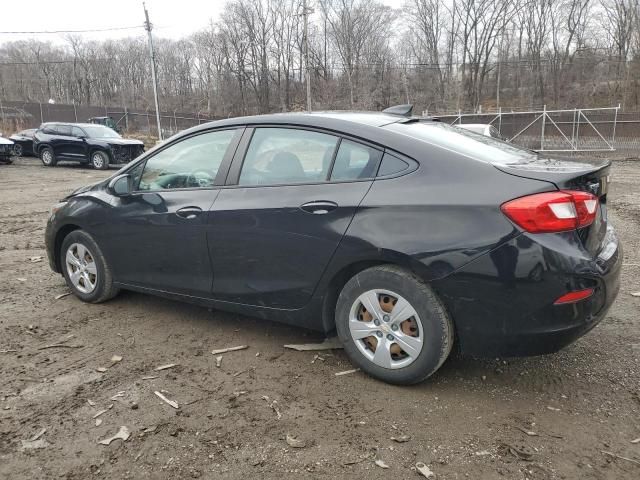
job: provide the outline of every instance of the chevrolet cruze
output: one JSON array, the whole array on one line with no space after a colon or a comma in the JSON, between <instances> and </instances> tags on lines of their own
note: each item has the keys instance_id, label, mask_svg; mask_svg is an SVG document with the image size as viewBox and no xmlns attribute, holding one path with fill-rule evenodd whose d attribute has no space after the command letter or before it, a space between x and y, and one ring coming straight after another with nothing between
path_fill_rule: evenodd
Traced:
<instances>
[{"instance_id":1,"label":"chevrolet cruze","mask_svg":"<svg viewBox=\"0 0 640 480\"><path fill-rule=\"evenodd\" d=\"M446 359L454 345L463 353L485 356L537 355L556 351L592 329L604 316L618 293L623 250L606 216L610 164L552 158L433 120L382 113L330 113L284 114L227 119L195 127L174 137L137 158L107 180L73 192L53 208L45 234L51 269L63 275L71 291L84 302L105 302L124 288L338 334L352 363L378 379L397 384L417 383L434 373Z\"/></svg>"}]
</instances>

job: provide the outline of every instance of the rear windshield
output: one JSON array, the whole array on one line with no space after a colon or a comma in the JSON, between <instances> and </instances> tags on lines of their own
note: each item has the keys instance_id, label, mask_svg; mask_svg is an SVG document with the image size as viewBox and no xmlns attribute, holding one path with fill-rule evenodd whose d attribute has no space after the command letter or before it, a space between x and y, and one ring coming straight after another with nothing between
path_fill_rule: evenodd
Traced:
<instances>
[{"instance_id":1,"label":"rear windshield","mask_svg":"<svg viewBox=\"0 0 640 480\"><path fill-rule=\"evenodd\" d=\"M411 123L392 123L383 127L388 129L426 142L487 163L504 165L520 163L524 163L539 158L537 153L503 141L485 135L479 134L440 122L413 122Z\"/></svg>"}]
</instances>

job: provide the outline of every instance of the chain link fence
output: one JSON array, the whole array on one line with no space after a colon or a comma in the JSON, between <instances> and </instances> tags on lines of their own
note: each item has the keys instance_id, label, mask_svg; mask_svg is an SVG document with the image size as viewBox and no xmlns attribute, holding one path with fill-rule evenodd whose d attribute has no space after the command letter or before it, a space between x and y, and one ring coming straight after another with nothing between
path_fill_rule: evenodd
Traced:
<instances>
[{"instance_id":1,"label":"chain link fence","mask_svg":"<svg viewBox=\"0 0 640 480\"><path fill-rule=\"evenodd\" d=\"M129 134L137 134L157 137L157 124L154 110L129 109L125 107L113 107L83 106L71 104L57 104L26 102L4 101L0 100L0 132L9 133L28 128L38 128L43 122L87 122L90 117L111 117L122 131ZM161 126L164 138L190 127L211 121L216 119L205 115L173 111L174 112L161 111Z\"/></svg>"}]
</instances>

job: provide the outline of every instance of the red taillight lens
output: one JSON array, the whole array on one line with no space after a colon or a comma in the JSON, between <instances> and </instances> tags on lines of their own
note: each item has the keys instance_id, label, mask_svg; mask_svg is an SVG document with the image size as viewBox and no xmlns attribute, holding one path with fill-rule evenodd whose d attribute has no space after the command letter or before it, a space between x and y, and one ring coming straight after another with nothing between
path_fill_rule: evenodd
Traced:
<instances>
[{"instance_id":1,"label":"red taillight lens","mask_svg":"<svg viewBox=\"0 0 640 480\"><path fill-rule=\"evenodd\" d=\"M546 233L566 231L572 230L590 225L595 219L599 200L596 196L586 192L565 190L535 194L515 199L505 203L501 207L502 212L515 223L529 233Z\"/></svg>"},{"instance_id":2,"label":"red taillight lens","mask_svg":"<svg viewBox=\"0 0 640 480\"><path fill-rule=\"evenodd\" d=\"M593 288L589 288L581 290L570 292L558 298L554 303L554 305L558 305L574 303L587 298L593 294L594 290Z\"/></svg>"}]
</instances>

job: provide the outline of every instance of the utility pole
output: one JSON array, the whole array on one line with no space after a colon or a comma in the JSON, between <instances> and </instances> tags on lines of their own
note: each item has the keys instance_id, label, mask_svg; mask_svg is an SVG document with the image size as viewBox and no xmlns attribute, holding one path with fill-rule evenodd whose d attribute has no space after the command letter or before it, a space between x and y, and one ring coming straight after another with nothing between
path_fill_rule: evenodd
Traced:
<instances>
[{"instance_id":1,"label":"utility pole","mask_svg":"<svg viewBox=\"0 0 640 480\"><path fill-rule=\"evenodd\" d=\"M310 79L309 58L308 35L308 18L309 14L313 12L313 9L307 7L307 0L303 0L303 11L302 15L304 16L304 35L303 33L304 41L305 56L306 72L306 85L307 105L307 109L310 113L312 111L311 100L311 90Z\"/></svg>"},{"instance_id":2,"label":"utility pole","mask_svg":"<svg viewBox=\"0 0 640 480\"><path fill-rule=\"evenodd\" d=\"M157 90L157 80L155 68L155 58L152 37L152 25L150 22L148 12L145 4L143 1L143 5L145 16L145 22L144 27L148 34L148 39L150 55L153 87L156 115L158 134L159 141L163 140L161 127L159 106Z\"/></svg>"}]
</instances>

